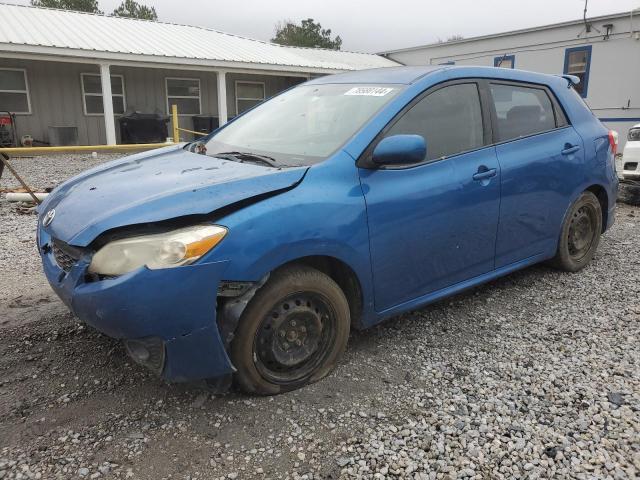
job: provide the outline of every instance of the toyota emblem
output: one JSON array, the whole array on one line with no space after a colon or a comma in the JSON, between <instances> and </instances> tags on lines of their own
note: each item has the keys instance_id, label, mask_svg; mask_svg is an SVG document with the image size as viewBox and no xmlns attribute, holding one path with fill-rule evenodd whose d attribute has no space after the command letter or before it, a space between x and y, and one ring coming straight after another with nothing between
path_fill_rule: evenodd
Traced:
<instances>
[{"instance_id":1,"label":"toyota emblem","mask_svg":"<svg viewBox=\"0 0 640 480\"><path fill-rule=\"evenodd\" d=\"M47 212L43 218L42 224L45 227L49 226L52 222L55 216L55 209L52 209Z\"/></svg>"}]
</instances>

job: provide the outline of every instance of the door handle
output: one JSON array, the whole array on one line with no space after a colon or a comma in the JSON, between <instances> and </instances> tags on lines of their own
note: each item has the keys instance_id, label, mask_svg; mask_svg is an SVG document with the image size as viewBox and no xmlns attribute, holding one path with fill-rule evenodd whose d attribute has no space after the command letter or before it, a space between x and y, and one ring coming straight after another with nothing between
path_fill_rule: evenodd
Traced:
<instances>
[{"instance_id":1,"label":"door handle","mask_svg":"<svg viewBox=\"0 0 640 480\"><path fill-rule=\"evenodd\" d=\"M497 173L497 169L495 168L491 168L493 169L482 170L484 171L479 171L472 176L473 180L479 181L487 179L494 177Z\"/></svg>"},{"instance_id":2,"label":"door handle","mask_svg":"<svg viewBox=\"0 0 640 480\"><path fill-rule=\"evenodd\" d=\"M568 155L576 152L581 149L579 145L575 145L565 144L564 148L561 152L562 155Z\"/></svg>"}]
</instances>

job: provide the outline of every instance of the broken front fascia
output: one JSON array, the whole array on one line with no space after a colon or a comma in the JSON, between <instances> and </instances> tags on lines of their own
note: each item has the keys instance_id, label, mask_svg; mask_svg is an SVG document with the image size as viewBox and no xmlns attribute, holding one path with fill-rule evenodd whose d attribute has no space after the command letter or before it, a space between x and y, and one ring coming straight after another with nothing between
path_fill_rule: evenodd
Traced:
<instances>
[{"instance_id":1,"label":"broken front fascia","mask_svg":"<svg viewBox=\"0 0 640 480\"><path fill-rule=\"evenodd\" d=\"M220 335L227 349L233 338L242 313L255 294L268 280L270 274L266 274L259 282L230 282L222 281L218 289L218 301L220 304L218 310L218 315L220 331Z\"/></svg>"},{"instance_id":2,"label":"broken front fascia","mask_svg":"<svg viewBox=\"0 0 640 480\"><path fill-rule=\"evenodd\" d=\"M202 285L209 284L218 285L224 277L229 261L203 262L171 269L151 270L144 267L117 277L100 281L92 281L86 274L91 255L82 256L68 271L64 271L57 263L53 252L51 235L39 224L38 239L45 273L53 289L78 318L110 337L124 340L158 337L164 342L166 353L161 375L167 380L175 382L231 376L233 369L217 325L215 304L205 295L201 295Z\"/></svg>"}]
</instances>

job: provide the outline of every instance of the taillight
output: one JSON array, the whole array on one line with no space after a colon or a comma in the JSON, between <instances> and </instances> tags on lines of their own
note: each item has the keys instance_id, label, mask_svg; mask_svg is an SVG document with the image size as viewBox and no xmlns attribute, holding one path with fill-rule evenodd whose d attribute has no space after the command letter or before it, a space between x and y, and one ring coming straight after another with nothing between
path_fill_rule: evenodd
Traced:
<instances>
[{"instance_id":1,"label":"taillight","mask_svg":"<svg viewBox=\"0 0 640 480\"><path fill-rule=\"evenodd\" d=\"M618 132L617 132L613 130L609 130L608 134L609 142L611 149L612 152L614 156L617 154L618 140Z\"/></svg>"}]
</instances>

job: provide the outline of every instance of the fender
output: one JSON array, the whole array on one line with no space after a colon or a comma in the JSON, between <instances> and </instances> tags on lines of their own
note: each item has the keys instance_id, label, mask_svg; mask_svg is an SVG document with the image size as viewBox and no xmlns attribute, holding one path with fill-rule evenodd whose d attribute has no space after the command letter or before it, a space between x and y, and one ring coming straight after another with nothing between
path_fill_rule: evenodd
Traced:
<instances>
[{"instance_id":1,"label":"fender","mask_svg":"<svg viewBox=\"0 0 640 480\"><path fill-rule=\"evenodd\" d=\"M572 193L570 201L567 206L563 215L560 223L557 228L558 233L556 242L554 247L554 251L550 254L549 258L552 258L557 250L560 239L562 228L572 207L578 199L582 193L595 187L598 187L607 193L607 197L610 197L605 186L601 184L596 184L585 182ZM607 220L608 211L602 211L603 216L602 229L603 227L603 234L609 226Z\"/></svg>"},{"instance_id":2,"label":"fender","mask_svg":"<svg viewBox=\"0 0 640 480\"><path fill-rule=\"evenodd\" d=\"M358 278L363 298L363 313L365 320L373 316L373 294L369 250L369 239L365 203L354 160L345 152L339 152L324 163L311 167L298 187L229 213L214 220L228 229L227 237L203 261L230 260L230 267L225 273L225 281L257 282L270 272L285 264L307 257L331 257L348 266Z\"/></svg>"}]
</instances>

